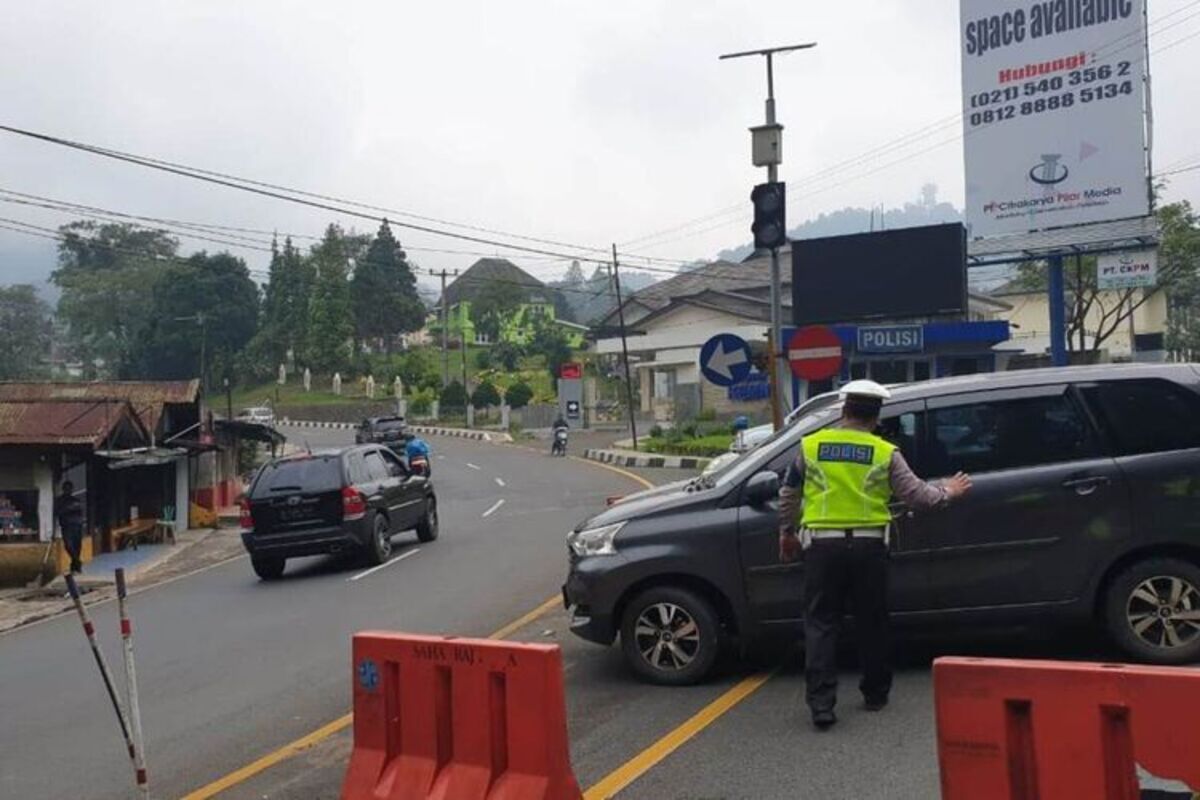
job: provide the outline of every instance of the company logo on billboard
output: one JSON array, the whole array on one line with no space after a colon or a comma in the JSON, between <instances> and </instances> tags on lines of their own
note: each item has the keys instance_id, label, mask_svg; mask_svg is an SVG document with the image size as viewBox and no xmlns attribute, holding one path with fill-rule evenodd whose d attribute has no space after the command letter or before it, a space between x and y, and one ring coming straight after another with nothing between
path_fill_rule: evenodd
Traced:
<instances>
[{"instance_id":1,"label":"company logo on billboard","mask_svg":"<svg viewBox=\"0 0 1200 800\"><path fill-rule=\"evenodd\" d=\"M1069 168L1064 164L1060 164L1061 154L1043 154L1041 157L1042 161L1031 168L1029 172L1030 179L1043 186L1053 186L1067 179L1069 175Z\"/></svg>"}]
</instances>

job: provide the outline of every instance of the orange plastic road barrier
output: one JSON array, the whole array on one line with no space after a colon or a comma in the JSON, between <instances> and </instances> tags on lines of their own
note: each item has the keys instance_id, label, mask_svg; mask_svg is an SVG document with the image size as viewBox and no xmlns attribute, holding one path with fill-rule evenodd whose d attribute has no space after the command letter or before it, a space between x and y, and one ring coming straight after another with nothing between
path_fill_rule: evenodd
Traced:
<instances>
[{"instance_id":1,"label":"orange plastic road barrier","mask_svg":"<svg viewBox=\"0 0 1200 800\"><path fill-rule=\"evenodd\" d=\"M942 796L944 800L1056 800L1060 798L1102 798L1106 800L1135 800L1140 798L1192 798L1200 789L1200 671L1190 669L1059 662L963 658L939 658L933 667Z\"/></svg>"},{"instance_id":2,"label":"orange plastic road barrier","mask_svg":"<svg viewBox=\"0 0 1200 800\"><path fill-rule=\"evenodd\" d=\"M354 746L342 791L342 800L408 800L421 797L436 800L580 800L582 795L569 763L561 656L559 647L446 637L435 637L365 631L354 636Z\"/></svg>"}]
</instances>

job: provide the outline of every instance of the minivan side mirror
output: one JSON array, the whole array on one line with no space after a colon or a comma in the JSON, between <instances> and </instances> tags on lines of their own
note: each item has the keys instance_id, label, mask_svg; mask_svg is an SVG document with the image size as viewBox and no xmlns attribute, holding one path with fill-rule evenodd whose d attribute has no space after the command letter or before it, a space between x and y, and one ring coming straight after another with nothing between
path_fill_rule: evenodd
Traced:
<instances>
[{"instance_id":1,"label":"minivan side mirror","mask_svg":"<svg viewBox=\"0 0 1200 800\"><path fill-rule=\"evenodd\" d=\"M774 471L765 471L755 474L745 485L743 491L743 502L747 505L754 507L764 506L778 497L780 486L779 477Z\"/></svg>"}]
</instances>

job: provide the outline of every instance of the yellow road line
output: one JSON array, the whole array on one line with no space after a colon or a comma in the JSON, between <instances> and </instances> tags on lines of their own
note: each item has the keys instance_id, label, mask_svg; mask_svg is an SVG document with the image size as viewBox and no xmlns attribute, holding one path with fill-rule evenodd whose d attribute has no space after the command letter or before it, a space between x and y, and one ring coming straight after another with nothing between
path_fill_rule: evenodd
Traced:
<instances>
[{"instance_id":1,"label":"yellow road line","mask_svg":"<svg viewBox=\"0 0 1200 800\"><path fill-rule=\"evenodd\" d=\"M549 598L542 604L528 613L498 630L487 637L488 639L497 640L505 639L514 633L532 622L562 603L562 596L556 595Z\"/></svg>"},{"instance_id":2,"label":"yellow road line","mask_svg":"<svg viewBox=\"0 0 1200 800\"><path fill-rule=\"evenodd\" d=\"M584 793L584 800L607 800L625 788L727 712L756 691L773 676L774 671L754 675L744 679L669 733L612 772Z\"/></svg>"},{"instance_id":3,"label":"yellow road line","mask_svg":"<svg viewBox=\"0 0 1200 800\"><path fill-rule=\"evenodd\" d=\"M582 458L575 456L570 456L570 459L583 463L602 468L623 476L637 483L647 489L651 489L655 488L655 484L645 478L627 470L605 463Z\"/></svg>"},{"instance_id":4,"label":"yellow road line","mask_svg":"<svg viewBox=\"0 0 1200 800\"><path fill-rule=\"evenodd\" d=\"M351 726L353 718L352 713L348 713L264 756L184 796L181 800L207 800L290 758ZM487 638L495 640L504 639L537 619L561 602L561 598L556 595L521 617L490 634Z\"/></svg>"}]
</instances>

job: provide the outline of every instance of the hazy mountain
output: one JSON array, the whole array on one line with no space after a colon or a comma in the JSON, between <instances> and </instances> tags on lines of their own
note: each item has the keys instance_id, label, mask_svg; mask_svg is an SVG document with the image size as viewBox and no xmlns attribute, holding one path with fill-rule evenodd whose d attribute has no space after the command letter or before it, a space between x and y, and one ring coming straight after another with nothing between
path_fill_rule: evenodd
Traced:
<instances>
[{"instance_id":1,"label":"hazy mountain","mask_svg":"<svg viewBox=\"0 0 1200 800\"><path fill-rule=\"evenodd\" d=\"M576 322L588 324L603 316L616 306L614 289L607 267L597 267L590 277L586 277L578 262L573 262L562 280L546 284L559 290L562 297L569 306ZM628 296L658 281L659 277L651 273L621 270L621 284L622 294Z\"/></svg>"}]
</instances>

